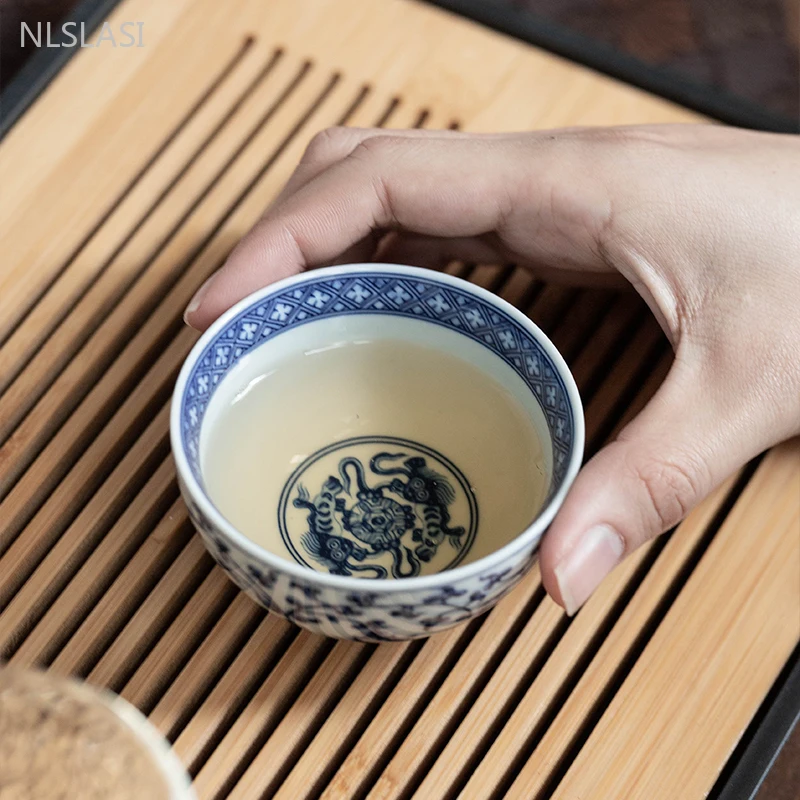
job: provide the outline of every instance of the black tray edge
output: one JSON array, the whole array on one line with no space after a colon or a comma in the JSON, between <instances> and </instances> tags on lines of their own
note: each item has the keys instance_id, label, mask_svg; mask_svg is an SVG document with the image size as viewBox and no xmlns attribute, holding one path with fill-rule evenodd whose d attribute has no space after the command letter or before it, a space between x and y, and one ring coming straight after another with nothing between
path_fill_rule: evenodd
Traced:
<instances>
[{"instance_id":1,"label":"black tray edge","mask_svg":"<svg viewBox=\"0 0 800 800\"><path fill-rule=\"evenodd\" d=\"M47 87L80 47L68 47L52 48L42 47L26 62L0 95L0 142L16 123ZM94 31L108 16L121 0L83 0L69 13L67 20L84 24L87 31ZM66 38L58 24L58 35L53 36L54 43L65 44Z\"/></svg>"},{"instance_id":2,"label":"black tray edge","mask_svg":"<svg viewBox=\"0 0 800 800\"><path fill-rule=\"evenodd\" d=\"M800 725L800 645L798 645L725 766L707 800L753 800L788 739Z\"/></svg>"}]
</instances>

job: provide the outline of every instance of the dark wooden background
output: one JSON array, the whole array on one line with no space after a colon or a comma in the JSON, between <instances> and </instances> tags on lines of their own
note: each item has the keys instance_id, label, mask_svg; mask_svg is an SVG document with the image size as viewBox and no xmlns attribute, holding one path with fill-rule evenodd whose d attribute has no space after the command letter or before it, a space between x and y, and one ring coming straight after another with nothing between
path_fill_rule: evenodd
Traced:
<instances>
[{"instance_id":1,"label":"dark wooden background","mask_svg":"<svg viewBox=\"0 0 800 800\"><path fill-rule=\"evenodd\" d=\"M797 119L800 114L800 66L797 59L800 46L800 0L484 0L487 4L504 5L528 11L613 46L648 63L666 68L698 82L714 86L762 105L772 111Z\"/></svg>"}]
</instances>

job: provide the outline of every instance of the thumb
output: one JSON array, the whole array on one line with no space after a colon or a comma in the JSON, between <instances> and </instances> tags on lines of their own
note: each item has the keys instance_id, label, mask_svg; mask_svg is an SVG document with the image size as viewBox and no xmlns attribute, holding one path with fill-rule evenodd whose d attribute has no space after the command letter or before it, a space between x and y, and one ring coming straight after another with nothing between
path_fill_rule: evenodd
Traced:
<instances>
[{"instance_id":1,"label":"thumb","mask_svg":"<svg viewBox=\"0 0 800 800\"><path fill-rule=\"evenodd\" d=\"M676 361L662 386L641 413L619 435L584 466L541 544L540 561L543 583L551 597L571 615L587 600L603 579L629 552L678 523L698 502L751 455L742 451L742 437L733 435L733 426L726 419L726 410L719 405L720 392L715 391L707 370L689 368L684 362Z\"/></svg>"}]
</instances>

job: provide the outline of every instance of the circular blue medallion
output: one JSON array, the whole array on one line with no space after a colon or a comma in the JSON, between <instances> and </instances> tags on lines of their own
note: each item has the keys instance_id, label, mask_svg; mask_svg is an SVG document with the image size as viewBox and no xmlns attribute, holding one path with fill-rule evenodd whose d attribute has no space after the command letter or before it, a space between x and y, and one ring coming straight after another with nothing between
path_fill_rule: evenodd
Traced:
<instances>
[{"instance_id":1,"label":"circular blue medallion","mask_svg":"<svg viewBox=\"0 0 800 800\"><path fill-rule=\"evenodd\" d=\"M382 436L362 436L339 441L315 452L298 466L283 488L278 511L278 524L283 541L297 562L316 570L340 575L370 578L402 578L444 571L460 563L472 547L478 524L478 510L473 489L461 471L448 458L430 447L402 438Z\"/></svg>"}]
</instances>

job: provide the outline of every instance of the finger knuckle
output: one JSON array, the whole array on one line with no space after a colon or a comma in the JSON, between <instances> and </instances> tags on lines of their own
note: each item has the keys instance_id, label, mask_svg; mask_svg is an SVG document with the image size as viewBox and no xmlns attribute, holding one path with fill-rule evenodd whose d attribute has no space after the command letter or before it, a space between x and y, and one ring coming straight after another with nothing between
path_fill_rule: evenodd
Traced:
<instances>
[{"instance_id":1,"label":"finger knuckle","mask_svg":"<svg viewBox=\"0 0 800 800\"><path fill-rule=\"evenodd\" d=\"M311 139L300 162L305 164L327 162L345 156L347 145L350 139L350 131L344 126L334 126L319 131Z\"/></svg>"},{"instance_id":2,"label":"finger knuckle","mask_svg":"<svg viewBox=\"0 0 800 800\"><path fill-rule=\"evenodd\" d=\"M686 458L653 458L636 464L633 470L635 478L639 483L648 502L648 514L655 526L659 527L661 531L671 528L683 519L702 495L704 482L702 478L703 472L696 464L689 463Z\"/></svg>"},{"instance_id":3,"label":"finger knuckle","mask_svg":"<svg viewBox=\"0 0 800 800\"><path fill-rule=\"evenodd\" d=\"M367 138L360 142L357 147L353 150L352 157L357 160L382 161L390 154L396 152L398 147L402 144L402 138L390 135L375 135Z\"/></svg>"}]
</instances>

